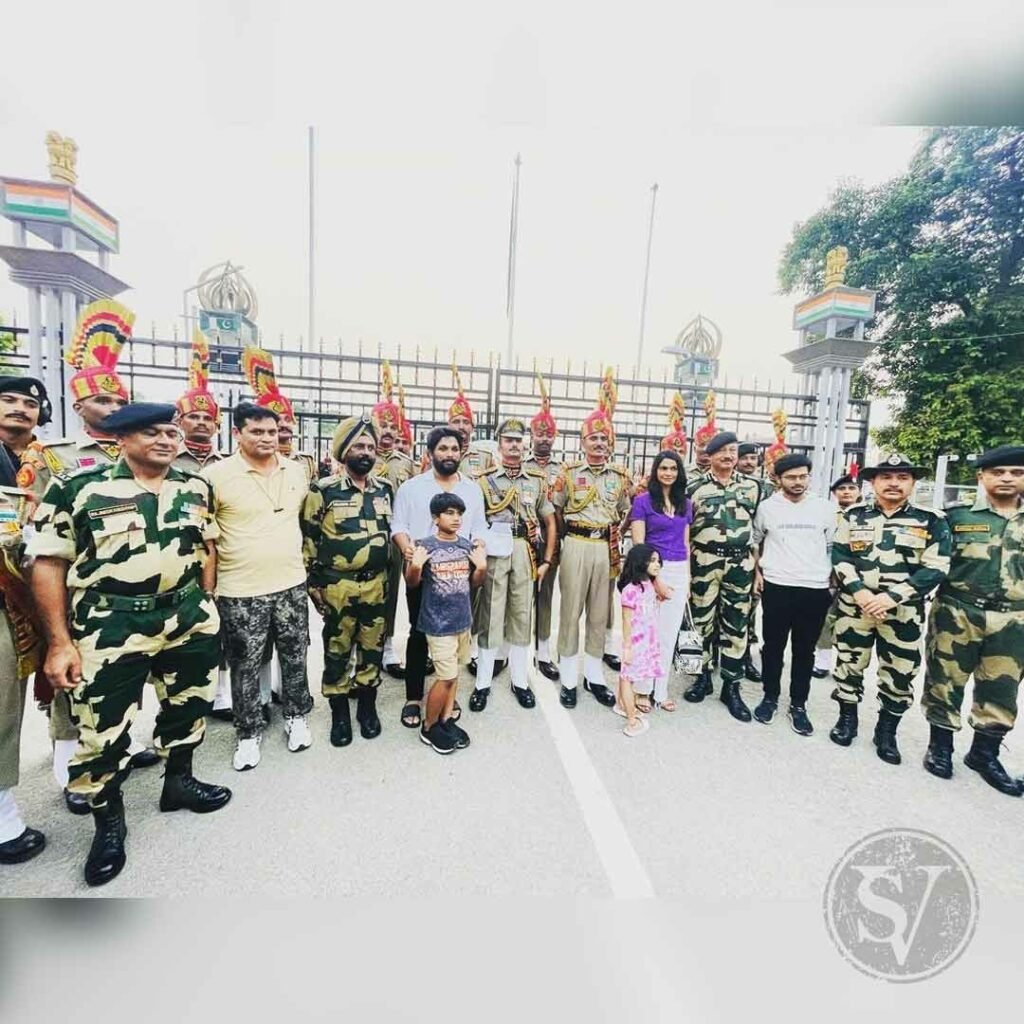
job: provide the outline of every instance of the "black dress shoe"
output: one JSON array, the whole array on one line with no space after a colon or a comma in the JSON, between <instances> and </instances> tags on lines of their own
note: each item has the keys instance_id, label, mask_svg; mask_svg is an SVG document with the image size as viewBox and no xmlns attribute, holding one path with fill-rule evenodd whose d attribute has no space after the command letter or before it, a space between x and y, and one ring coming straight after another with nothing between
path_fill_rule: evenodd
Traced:
<instances>
[{"instance_id":1,"label":"black dress shoe","mask_svg":"<svg viewBox=\"0 0 1024 1024\"><path fill-rule=\"evenodd\" d=\"M467 665L468 670L471 676L476 677L478 670L478 662L476 656L470 659Z\"/></svg>"},{"instance_id":2,"label":"black dress shoe","mask_svg":"<svg viewBox=\"0 0 1024 1024\"><path fill-rule=\"evenodd\" d=\"M46 843L44 834L34 829L26 827L24 831L19 836L0 845L0 864L13 864L26 862L41 853L45 847Z\"/></svg>"},{"instance_id":3,"label":"black dress shoe","mask_svg":"<svg viewBox=\"0 0 1024 1024\"><path fill-rule=\"evenodd\" d=\"M545 661L538 661L538 669L544 677L551 681L560 681L560 671L554 663Z\"/></svg>"},{"instance_id":4,"label":"black dress shoe","mask_svg":"<svg viewBox=\"0 0 1024 1024\"><path fill-rule=\"evenodd\" d=\"M490 692L490 688L474 688L469 701L469 710L473 712L481 712L486 708Z\"/></svg>"},{"instance_id":5,"label":"black dress shoe","mask_svg":"<svg viewBox=\"0 0 1024 1024\"><path fill-rule=\"evenodd\" d=\"M744 673L747 680L757 683L762 681L762 675L760 671L754 663L749 651L744 661Z\"/></svg>"},{"instance_id":6,"label":"black dress shoe","mask_svg":"<svg viewBox=\"0 0 1024 1024\"><path fill-rule=\"evenodd\" d=\"M382 728L376 709L377 688L364 686L358 688L356 718L359 723L361 736L365 739L372 739L377 737L381 734Z\"/></svg>"},{"instance_id":7,"label":"black dress shoe","mask_svg":"<svg viewBox=\"0 0 1024 1024\"><path fill-rule=\"evenodd\" d=\"M140 769L154 766L160 764L161 759L158 753L154 749L146 748L132 755L129 760L129 767L132 769Z\"/></svg>"},{"instance_id":8,"label":"black dress shoe","mask_svg":"<svg viewBox=\"0 0 1024 1024\"><path fill-rule=\"evenodd\" d=\"M827 678L829 674L830 674L828 670L817 668L812 668L811 674L813 678L818 679L822 679Z\"/></svg>"},{"instance_id":9,"label":"black dress shoe","mask_svg":"<svg viewBox=\"0 0 1024 1024\"><path fill-rule=\"evenodd\" d=\"M986 783L1006 795L1018 797L1024 795L1024 780L1012 778L1005 770L998 758L1002 737L975 732L971 748L963 759L966 766L979 773Z\"/></svg>"},{"instance_id":10,"label":"black dress shoe","mask_svg":"<svg viewBox=\"0 0 1024 1024\"><path fill-rule=\"evenodd\" d=\"M619 657L613 654L605 653L602 658L603 663L615 672L619 672L621 668L621 661Z\"/></svg>"},{"instance_id":11,"label":"black dress shoe","mask_svg":"<svg viewBox=\"0 0 1024 1024\"><path fill-rule=\"evenodd\" d=\"M64 789L64 800L66 807L72 814L79 815L86 815L90 813L91 809L88 799L80 794L74 793Z\"/></svg>"},{"instance_id":12,"label":"black dress shoe","mask_svg":"<svg viewBox=\"0 0 1024 1024\"><path fill-rule=\"evenodd\" d=\"M576 707L577 701L577 695L576 688L569 688L563 685L560 691L559 700L561 705L566 708L572 708Z\"/></svg>"},{"instance_id":13,"label":"black dress shoe","mask_svg":"<svg viewBox=\"0 0 1024 1024\"><path fill-rule=\"evenodd\" d=\"M694 682L683 694L684 700L693 703L698 703L703 701L706 696L713 694L713 684L710 669L703 669Z\"/></svg>"},{"instance_id":14,"label":"black dress shoe","mask_svg":"<svg viewBox=\"0 0 1024 1024\"><path fill-rule=\"evenodd\" d=\"M328 698L332 719L332 724L330 734L330 744L336 747L343 747L349 745L353 738L351 722L351 716L348 695L333 695Z\"/></svg>"},{"instance_id":15,"label":"black dress shoe","mask_svg":"<svg viewBox=\"0 0 1024 1024\"><path fill-rule=\"evenodd\" d=\"M233 710L229 708L222 708L220 709L213 709L209 712L207 717L220 721L229 722L233 722Z\"/></svg>"},{"instance_id":16,"label":"black dress shoe","mask_svg":"<svg viewBox=\"0 0 1024 1024\"><path fill-rule=\"evenodd\" d=\"M168 753L167 768L158 808L164 813L184 809L199 813L211 813L223 807L231 799L232 793L227 787L201 782L192 773L193 746L170 748Z\"/></svg>"},{"instance_id":17,"label":"black dress shoe","mask_svg":"<svg viewBox=\"0 0 1024 1024\"><path fill-rule=\"evenodd\" d=\"M610 691L608 687L602 684L594 684L584 680L583 686L584 690L590 693L602 706L611 707L616 703L616 696Z\"/></svg>"},{"instance_id":18,"label":"black dress shoe","mask_svg":"<svg viewBox=\"0 0 1024 1024\"><path fill-rule=\"evenodd\" d=\"M384 671L392 678L399 680L404 680L406 676L406 671L404 666L399 663L390 663L384 665Z\"/></svg>"},{"instance_id":19,"label":"black dress shoe","mask_svg":"<svg viewBox=\"0 0 1024 1024\"><path fill-rule=\"evenodd\" d=\"M500 659L495 662L492 678L496 678L504 671L508 664L508 659Z\"/></svg>"},{"instance_id":20,"label":"black dress shoe","mask_svg":"<svg viewBox=\"0 0 1024 1024\"><path fill-rule=\"evenodd\" d=\"M720 699L727 707L732 717L741 722L750 722L751 714L740 694L740 684L738 680L723 684Z\"/></svg>"},{"instance_id":21,"label":"black dress shoe","mask_svg":"<svg viewBox=\"0 0 1024 1024\"><path fill-rule=\"evenodd\" d=\"M839 701L839 718L829 734L830 739L839 746L850 746L853 740L858 735L858 707L857 703Z\"/></svg>"},{"instance_id":22,"label":"black dress shoe","mask_svg":"<svg viewBox=\"0 0 1024 1024\"><path fill-rule=\"evenodd\" d=\"M521 688L517 687L510 682L510 689L521 707L527 709L535 707L536 701L534 693L529 687Z\"/></svg>"},{"instance_id":23,"label":"black dress shoe","mask_svg":"<svg viewBox=\"0 0 1024 1024\"><path fill-rule=\"evenodd\" d=\"M900 720L899 716L881 709L874 733L873 740L879 758L890 764L897 765L901 763L901 758L896 739L896 733Z\"/></svg>"},{"instance_id":24,"label":"black dress shoe","mask_svg":"<svg viewBox=\"0 0 1024 1024\"><path fill-rule=\"evenodd\" d=\"M118 790L109 795L107 802L104 806L92 809L95 828L95 834L85 863L84 874L86 883L93 887L108 883L120 873L126 862L126 857L124 845L127 834L122 797Z\"/></svg>"}]
</instances>

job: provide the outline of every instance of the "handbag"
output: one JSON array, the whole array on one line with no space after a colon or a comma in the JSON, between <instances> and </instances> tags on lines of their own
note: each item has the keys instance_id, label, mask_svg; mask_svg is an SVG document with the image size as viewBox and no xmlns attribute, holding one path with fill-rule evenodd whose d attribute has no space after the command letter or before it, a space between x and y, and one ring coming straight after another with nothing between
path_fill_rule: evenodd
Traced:
<instances>
[{"instance_id":1,"label":"handbag","mask_svg":"<svg viewBox=\"0 0 1024 1024\"><path fill-rule=\"evenodd\" d=\"M683 622L677 637L673 661L675 671L682 674L697 675L702 671L703 663L703 643L699 633L694 626L689 601L685 606Z\"/></svg>"}]
</instances>

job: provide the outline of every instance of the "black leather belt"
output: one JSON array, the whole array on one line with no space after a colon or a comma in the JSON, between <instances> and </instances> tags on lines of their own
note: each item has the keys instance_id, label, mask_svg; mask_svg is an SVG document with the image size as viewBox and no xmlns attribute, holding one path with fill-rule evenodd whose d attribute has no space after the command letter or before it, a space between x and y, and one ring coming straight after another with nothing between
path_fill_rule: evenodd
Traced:
<instances>
[{"instance_id":1,"label":"black leather belt","mask_svg":"<svg viewBox=\"0 0 1024 1024\"><path fill-rule=\"evenodd\" d=\"M311 579L322 579L330 583L336 583L342 580L351 580L357 582L369 582L386 573L388 568L374 569L366 569L350 571L343 571L331 569L324 567L316 567L311 575Z\"/></svg>"},{"instance_id":2,"label":"black leather belt","mask_svg":"<svg viewBox=\"0 0 1024 1024\"><path fill-rule=\"evenodd\" d=\"M1024 600L1000 600L969 592L960 591L952 589L945 589L940 592L939 597L947 598L962 604L974 607L984 611L992 611L1006 613L1024 610Z\"/></svg>"},{"instance_id":3,"label":"black leather belt","mask_svg":"<svg viewBox=\"0 0 1024 1024\"><path fill-rule=\"evenodd\" d=\"M580 526L570 523L567 526L567 535L591 539L608 539L609 535L609 527L588 527Z\"/></svg>"},{"instance_id":4,"label":"black leather belt","mask_svg":"<svg viewBox=\"0 0 1024 1024\"><path fill-rule=\"evenodd\" d=\"M137 596L108 594L88 589L84 590L79 599L82 603L102 609L142 612L179 605L199 589L199 582L193 581L181 588L155 595L145 595Z\"/></svg>"},{"instance_id":5,"label":"black leather belt","mask_svg":"<svg viewBox=\"0 0 1024 1024\"><path fill-rule=\"evenodd\" d=\"M736 545L716 544L695 544L695 549L715 555L715 556L738 560L742 560L750 554L750 547L745 545L741 546Z\"/></svg>"}]
</instances>

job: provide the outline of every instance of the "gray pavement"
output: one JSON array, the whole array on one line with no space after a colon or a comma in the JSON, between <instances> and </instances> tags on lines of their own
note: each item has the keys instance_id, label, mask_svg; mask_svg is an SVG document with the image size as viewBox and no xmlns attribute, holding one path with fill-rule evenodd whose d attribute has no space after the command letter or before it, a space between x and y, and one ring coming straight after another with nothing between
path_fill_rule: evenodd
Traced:
<instances>
[{"instance_id":1,"label":"gray pavement","mask_svg":"<svg viewBox=\"0 0 1024 1024\"><path fill-rule=\"evenodd\" d=\"M837 748L826 736L835 716L830 680L815 681L808 709L817 731L810 739L793 734L783 714L769 727L734 722L716 696L695 707L680 700L677 713L651 712L651 730L636 740L622 736L620 719L580 690L578 708L569 712L557 704L557 686L537 675L538 708L522 711L509 693L507 672L497 681L487 711L463 716L473 744L466 750L440 758L398 723L404 685L386 678L379 703L383 736L338 751L328 743L329 710L318 693L312 720L314 747L294 755L287 751L278 707L263 745L263 761L254 772L231 770L232 726L213 721L196 760L199 777L232 786L235 796L225 810L209 816L159 813L160 768L137 771L125 786L129 865L113 884L89 891L80 876L92 830L91 819L68 815L52 777L44 717L28 708L23 735L22 783L16 793L26 821L47 833L48 849L28 865L0 868L0 893L6 896L336 895L393 896L483 895L684 897L699 900L819 900L831 867L846 848L866 834L889 825L925 829L952 843L972 867L983 895L1022 897L1024 855L1024 801L1000 796L960 763L970 736L959 735L955 779L944 784L921 768L928 730L918 707L907 715L899 734L904 763L896 768L878 761L870 741L875 712L873 682L862 710L861 734L851 749ZM309 673L317 694L320 668L319 622L314 619ZM139 737L148 737L156 705L150 694L135 727ZM1016 774L1024 773L1024 757L1012 739L1003 761ZM465 675L460 698L466 708L472 679ZM752 706L759 688L746 682L744 696ZM678 699L687 680L675 679L671 690Z\"/></svg>"}]
</instances>

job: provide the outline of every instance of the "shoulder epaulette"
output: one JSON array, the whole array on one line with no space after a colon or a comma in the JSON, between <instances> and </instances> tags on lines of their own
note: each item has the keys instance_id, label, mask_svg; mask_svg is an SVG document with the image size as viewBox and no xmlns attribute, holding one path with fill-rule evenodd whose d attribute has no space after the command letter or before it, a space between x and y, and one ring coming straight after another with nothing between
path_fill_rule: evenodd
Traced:
<instances>
[{"instance_id":1,"label":"shoulder epaulette","mask_svg":"<svg viewBox=\"0 0 1024 1024\"><path fill-rule=\"evenodd\" d=\"M956 501L948 503L944 506L944 511L946 511L963 508L970 508L972 507L971 503L964 501Z\"/></svg>"},{"instance_id":2,"label":"shoulder epaulette","mask_svg":"<svg viewBox=\"0 0 1024 1024\"><path fill-rule=\"evenodd\" d=\"M524 464L523 467L524 472L528 475L546 480L547 479L547 475L543 469L539 466L535 467Z\"/></svg>"},{"instance_id":3,"label":"shoulder epaulette","mask_svg":"<svg viewBox=\"0 0 1024 1024\"><path fill-rule=\"evenodd\" d=\"M617 463L608 463L606 467L622 476L627 478L631 477L629 471L624 465Z\"/></svg>"}]
</instances>

